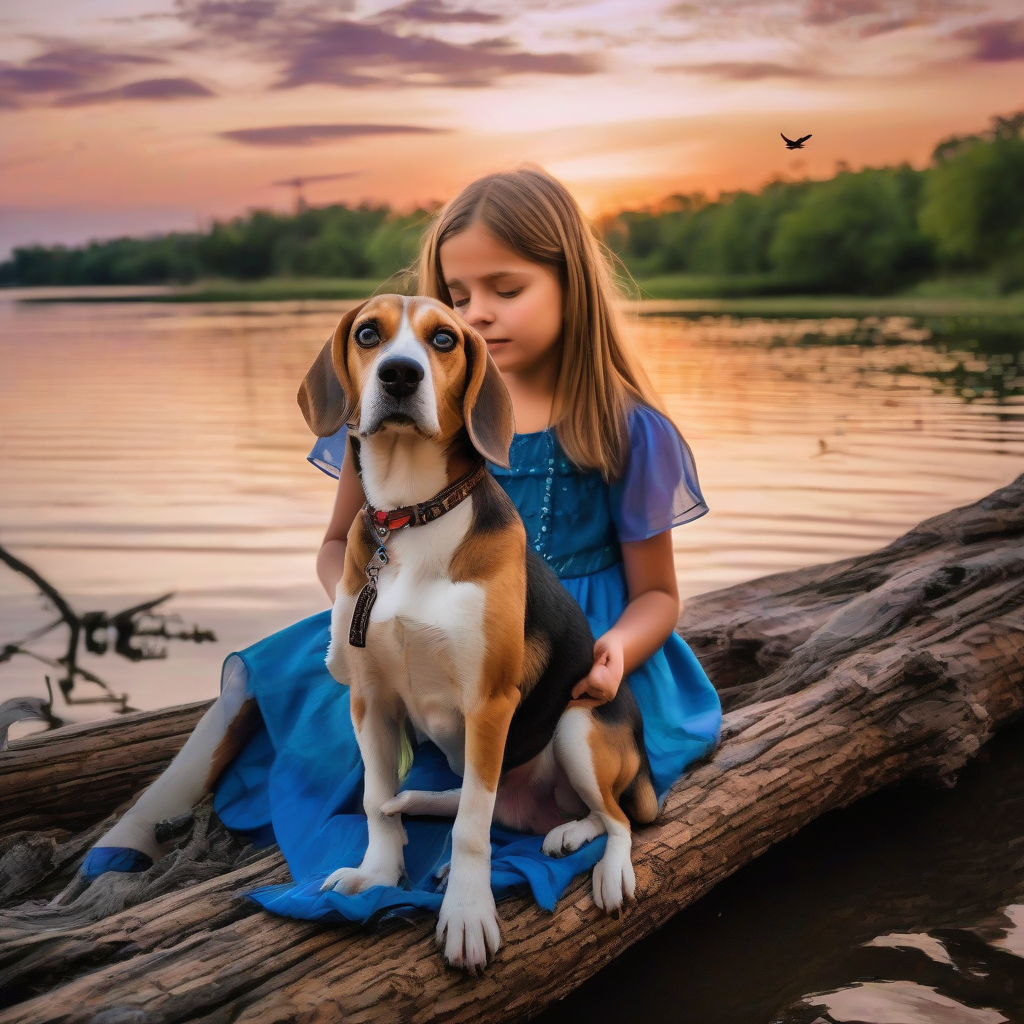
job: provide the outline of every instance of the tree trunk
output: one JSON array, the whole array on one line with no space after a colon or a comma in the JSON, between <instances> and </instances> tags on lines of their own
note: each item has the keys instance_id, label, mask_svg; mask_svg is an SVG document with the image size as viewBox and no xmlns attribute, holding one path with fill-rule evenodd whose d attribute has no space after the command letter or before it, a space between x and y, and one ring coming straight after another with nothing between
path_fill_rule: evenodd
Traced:
<instances>
[{"instance_id":1,"label":"tree trunk","mask_svg":"<svg viewBox=\"0 0 1024 1024\"><path fill-rule=\"evenodd\" d=\"M66 727L12 742L9 750L0 754L0 834L57 826L70 830L90 825L153 781L164 769L184 743L212 700L149 712L138 712L94 723Z\"/></svg>"},{"instance_id":2,"label":"tree trunk","mask_svg":"<svg viewBox=\"0 0 1024 1024\"><path fill-rule=\"evenodd\" d=\"M12 1022L303 1022L520 1020L540 1011L738 868L820 815L912 775L948 783L998 727L1024 712L1024 476L979 503L929 520L881 551L831 564L773 576L700 597L688 605L679 626L720 690L726 710L722 742L713 758L690 771L673 789L657 822L634 835L638 903L617 920L599 913L591 901L589 879L579 879L550 915L522 896L502 902L503 946L484 977L472 980L444 967L433 942L433 922L423 921L385 933L276 918L239 899L241 889L287 878L279 853L253 851L229 836L201 808L191 841L141 876L103 876L84 892L73 879L52 903L15 906L0 914L0 991L10 1008L0 1018ZM50 832L8 837L0 884L21 872L18 896L51 892L70 875L88 842L61 831L107 812L179 746L201 708L194 706L16 743L0 760L4 821ZM25 867L30 853L47 850L51 866L35 882ZM60 797L39 801L32 787L58 788Z\"/></svg>"}]
</instances>

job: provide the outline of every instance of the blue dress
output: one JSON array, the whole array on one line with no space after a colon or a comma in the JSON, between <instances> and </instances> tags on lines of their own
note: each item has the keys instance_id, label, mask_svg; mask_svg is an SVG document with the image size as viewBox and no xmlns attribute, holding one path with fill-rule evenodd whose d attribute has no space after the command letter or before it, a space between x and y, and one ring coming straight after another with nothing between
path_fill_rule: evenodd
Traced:
<instances>
[{"instance_id":1,"label":"blue dress","mask_svg":"<svg viewBox=\"0 0 1024 1024\"><path fill-rule=\"evenodd\" d=\"M228 827L254 833L258 841L278 841L295 882L256 890L248 894L268 910L296 918L359 921L439 909L444 892L436 877L451 855L451 821L433 818L405 818L407 882L401 887L376 887L356 896L319 891L323 879L339 867L359 865L367 843L366 819L362 812L362 767L349 712L349 690L330 677L325 666L330 614L326 610L271 636L240 653L264 723L218 781L214 809ZM563 453L553 430L514 436L508 469L489 467L524 518L528 539L584 610L596 637L612 627L629 600L619 542L643 540L706 513L691 455L671 423L649 407L637 406L630 419L630 463L621 480L608 486L598 472L579 472ZM721 721L719 697L687 645L674 633L657 653L626 678L643 712L645 739L659 800L690 763L710 752L716 744ZM566 858L552 859L541 853L542 838L496 827L492 827L492 887L497 898L528 884L538 904L550 910L573 876L594 866L606 843L602 836ZM419 745L403 789L446 790L461 785L436 746L427 742ZM309 461L338 477L345 448L344 431L316 443Z\"/></svg>"}]
</instances>

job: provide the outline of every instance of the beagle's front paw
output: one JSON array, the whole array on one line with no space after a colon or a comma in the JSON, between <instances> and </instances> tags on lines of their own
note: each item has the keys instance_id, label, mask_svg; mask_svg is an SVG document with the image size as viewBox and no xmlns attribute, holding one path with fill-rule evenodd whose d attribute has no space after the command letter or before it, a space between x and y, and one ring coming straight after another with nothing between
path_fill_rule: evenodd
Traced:
<instances>
[{"instance_id":1,"label":"beagle's front paw","mask_svg":"<svg viewBox=\"0 0 1024 1024\"><path fill-rule=\"evenodd\" d=\"M440 911L436 933L437 942L444 945L444 959L450 966L460 968L474 974L479 974L498 950L501 940L499 921L490 885L489 871L482 884L476 883L457 885L450 880Z\"/></svg>"},{"instance_id":2,"label":"beagle's front paw","mask_svg":"<svg viewBox=\"0 0 1024 1024\"><path fill-rule=\"evenodd\" d=\"M379 866L370 866L365 863L358 868L341 868L332 873L321 886L321 891L332 890L344 895L356 894L375 886L394 886L398 885L402 872L401 868L385 869Z\"/></svg>"},{"instance_id":3,"label":"beagle's front paw","mask_svg":"<svg viewBox=\"0 0 1024 1024\"><path fill-rule=\"evenodd\" d=\"M594 903L605 912L617 917L621 911L624 903L633 899L635 892L635 875L630 856L630 842L619 837L610 836L604 855L593 870L592 881L592 892Z\"/></svg>"}]
</instances>

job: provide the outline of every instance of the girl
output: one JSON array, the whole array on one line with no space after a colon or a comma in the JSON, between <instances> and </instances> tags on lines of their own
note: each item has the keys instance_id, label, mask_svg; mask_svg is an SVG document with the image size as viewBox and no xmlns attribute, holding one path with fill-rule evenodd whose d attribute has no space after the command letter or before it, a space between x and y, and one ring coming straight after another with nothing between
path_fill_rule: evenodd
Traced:
<instances>
[{"instance_id":1,"label":"girl","mask_svg":"<svg viewBox=\"0 0 1024 1024\"><path fill-rule=\"evenodd\" d=\"M717 695L696 659L674 631L679 605L670 530L707 512L689 449L665 415L644 373L623 346L610 270L579 207L561 184L541 171L523 169L475 181L441 211L423 243L419 267L420 291L454 307L484 338L510 392L517 426L508 469L490 467L521 513L529 540L584 610L596 638L593 667L572 693L576 702L594 705L609 701L625 679L640 704L654 783L660 799L687 765L715 747L722 714ZM256 891L252 896L269 909L294 917L361 920L409 906L438 909L442 897L437 876L446 859L451 823L407 819L406 867L411 887L347 895L320 891L321 880L340 866L357 865L366 849L366 827L361 812L361 764L349 714L347 688L336 685L324 666L330 615L325 611L228 658L220 702L231 715L254 694L262 723L216 784L215 808L226 825L279 843L297 884ZM603 852L603 838L556 862L542 855L541 838L493 829L492 884L497 897L527 881L539 903L550 909L573 875L592 866ZM343 573L348 529L365 500L344 430L315 444L309 461L340 479L333 513L317 562L318 575L331 601ZM149 821L134 830L122 820L89 854L83 872L145 867L158 855ZM460 785L435 747L426 742L418 747L404 788L443 791ZM192 739L167 774L187 755Z\"/></svg>"}]
</instances>

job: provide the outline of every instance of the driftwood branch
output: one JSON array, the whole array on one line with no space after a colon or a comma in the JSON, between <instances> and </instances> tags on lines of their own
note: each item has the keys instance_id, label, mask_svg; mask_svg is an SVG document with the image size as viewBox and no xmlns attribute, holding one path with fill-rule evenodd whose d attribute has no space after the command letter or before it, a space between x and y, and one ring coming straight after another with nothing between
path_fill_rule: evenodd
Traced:
<instances>
[{"instance_id":1,"label":"driftwood branch","mask_svg":"<svg viewBox=\"0 0 1024 1024\"><path fill-rule=\"evenodd\" d=\"M198 643L217 640L214 633L194 625L189 629L168 627L178 619L175 615L154 610L175 595L168 593L113 614L102 611L87 612L79 616L58 589L33 568L0 545L0 561L13 571L26 577L57 610L59 617L19 640L5 643L0 649L0 664L18 655L27 656L63 673L58 682L66 704L101 703L118 703L121 714L131 711L126 694L116 695L103 679L79 665L80 643L84 642L85 649L95 655L104 655L108 649L107 630L112 629L115 635L114 652L132 662L166 658L166 647L151 642L150 638L187 640ZM65 654L59 659L47 658L27 646L62 625L68 628L68 639ZM73 697L75 683L80 680L94 684L102 690L99 696ZM51 693L46 715L42 716L52 724L60 724L53 714ZM51 682L46 676L48 691Z\"/></svg>"},{"instance_id":2,"label":"driftwood branch","mask_svg":"<svg viewBox=\"0 0 1024 1024\"><path fill-rule=\"evenodd\" d=\"M635 836L638 904L616 921L594 908L587 879L578 882L549 916L521 897L503 902L504 945L483 979L467 979L441 965L428 921L384 933L273 918L239 898L240 889L284 877L279 855L218 854L228 873L200 878L201 849L220 842L215 823L207 828L206 847L195 840L138 879L101 878L109 892L79 892L74 881L50 904L14 906L0 916L0 992L8 993L4 1022L203 1021L518 1021L540 1011L738 868L818 816L912 775L952 784L959 770L1000 726L1024 712L1024 483L1024 477L976 504L929 520L882 551L830 565L782 574L711 594L690 603L679 625L721 691L727 712L720 749L675 786L657 823ZM0 758L0 818L11 828L51 829L50 836L9 836L0 878L30 841L60 851L76 838L55 828L84 828L156 771L182 741L202 708L195 706L21 742ZM38 802L43 785L60 787L60 798ZM76 858L53 853L65 875ZM47 879L26 882L45 896ZM110 798L86 795L105 786ZM118 891L134 893L118 904Z\"/></svg>"}]
</instances>

